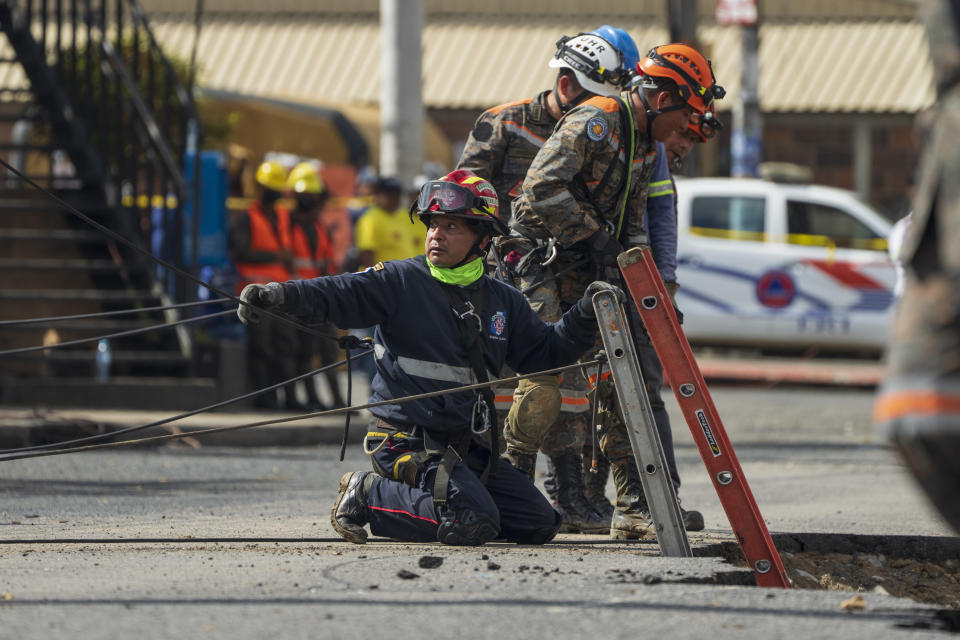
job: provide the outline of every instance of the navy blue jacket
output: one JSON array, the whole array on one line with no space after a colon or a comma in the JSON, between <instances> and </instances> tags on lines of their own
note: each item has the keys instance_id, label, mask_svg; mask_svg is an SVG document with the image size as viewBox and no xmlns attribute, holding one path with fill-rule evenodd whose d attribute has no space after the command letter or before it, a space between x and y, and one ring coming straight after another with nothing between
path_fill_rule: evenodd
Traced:
<instances>
[{"instance_id":1,"label":"navy blue jacket","mask_svg":"<svg viewBox=\"0 0 960 640\"><path fill-rule=\"evenodd\" d=\"M458 323L442 286L429 272L425 256L385 262L361 272L285 283L285 310L309 322L330 321L342 329L376 326L374 336L377 373L372 383L371 401L381 401L475 383L467 352L461 345ZM584 316L575 304L555 325L542 323L519 291L485 275L469 286L456 288L465 301L474 289L483 287L481 320L483 332L485 362L489 372L499 372L505 364L519 373L532 373L572 363L593 345L597 326L594 318ZM390 422L414 424L437 431L463 428L468 423L477 394L476 390L371 408L372 413Z\"/></svg>"}]
</instances>

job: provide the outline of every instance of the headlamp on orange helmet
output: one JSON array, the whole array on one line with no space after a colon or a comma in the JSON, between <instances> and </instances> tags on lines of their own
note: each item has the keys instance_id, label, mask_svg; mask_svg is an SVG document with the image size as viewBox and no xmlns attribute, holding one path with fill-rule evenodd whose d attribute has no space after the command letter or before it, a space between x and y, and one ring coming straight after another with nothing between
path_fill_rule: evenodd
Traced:
<instances>
[{"instance_id":1,"label":"headlamp on orange helmet","mask_svg":"<svg viewBox=\"0 0 960 640\"><path fill-rule=\"evenodd\" d=\"M688 130L693 132L697 136L701 142L706 142L715 136L718 132L724 128L723 123L715 116L715 109L712 105L708 111L702 114L693 114L690 119L688 126Z\"/></svg>"},{"instance_id":2,"label":"headlamp on orange helmet","mask_svg":"<svg viewBox=\"0 0 960 640\"><path fill-rule=\"evenodd\" d=\"M676 87L680 99L692 108L695 113L705 113L710 107L715 99L722 99L725 95L725 90L717 84L710 61L694 48L683 44L670 44L652 48L638 65L639 85L643 87L659 87L658 79L671 81Z\"/></svg>"}]
</instances>

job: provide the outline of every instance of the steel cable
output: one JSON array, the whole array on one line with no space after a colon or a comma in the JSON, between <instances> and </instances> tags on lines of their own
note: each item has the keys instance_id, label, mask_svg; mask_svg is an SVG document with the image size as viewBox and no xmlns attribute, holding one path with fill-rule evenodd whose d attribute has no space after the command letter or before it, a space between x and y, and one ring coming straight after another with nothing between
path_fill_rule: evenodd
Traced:
<instances>
[{"instance_id":1,"label":"steel cable","mask_svg":"<svg viewBox=\"0 0 960 640\"><path fill-rule=\"evenodd\" d=\"M285 423L317 417L332 416L375 407L435 397L458 392L469 391L517 381L531 376L559 374L565 371L598 364L600 360L591 360L537 372L449 389L390 399L353 406L309 413L298 416L271 419L236 425L203 429L177 434L168 434L117 442L105 443L48 451L23 452L30 448L10 450L11 455L0 456L0 463L16 460L65 454L86 451L144 444L244 429ZM110 434L103 434L112 436L125 431L121 430Z\"/></svg>"},{"instance_id":2,"label":"steel cable","mask_svg":"<svg viewBox=\"0 0 960 640\"><path fill-rule=\"evenodd\" d=\"M0 454L38 450L53 449L83 442L90 442L113 438L120 435L167 424L195 415L216 409L272 391L344 364L347 358L312 371L258 390L251 392L196 409L181 413L174 416L145 424L120 429L109 433L99 434L58 442L12 449L0 450ZM356 359L372 353L372 349L368 351L351 356L350 360Z\"/></svg>"},{"instance_id":3,"label":"steel cable","mask_svg":"<svg viewBox=\"0 0 960 640\"><path fill-rule=\"evenodd\" d=\"M258 311L283 323L315 336L330 339L327 335L311 327L284 314L252 305L206 282L190 273L155 255L102 224L94 220L58 196L29 178L2 158L0 158L0 165L28 184L41 192L89 225L100 231L112 239L142 255L168 270L197 284L216 294L234 301L241 305L253 307Z\"/></svg>"},{"instance_id":4,"label":"steel cable","mask_svg":"<svg viewBox=\"0 0 960 640\"><path fill-rule=\"evenodd\" d=\"M149 331L165 329L192 322L197 322L235 313L234 308L210 314L177 320L172 322L138 328L90 338L85 338L45 345L18 348L0 351L0 356L29 353L33 352L97 342L102 339L111 339L145 333Z\"/></svg>"},{"instance_id":5,"label":"steel cable","mask_svg":"<svg viewBox=\"0 0 960 640\"><path fill-rule=\"evenodd\" d=\"M163 311L234 301L230 298L216 298L211 300L190 302L139 308L71 315L21 319L0 321L0 328L24 325L85 319L92 319L134 314L144 312Z\"/></svg>"}]
</instances>

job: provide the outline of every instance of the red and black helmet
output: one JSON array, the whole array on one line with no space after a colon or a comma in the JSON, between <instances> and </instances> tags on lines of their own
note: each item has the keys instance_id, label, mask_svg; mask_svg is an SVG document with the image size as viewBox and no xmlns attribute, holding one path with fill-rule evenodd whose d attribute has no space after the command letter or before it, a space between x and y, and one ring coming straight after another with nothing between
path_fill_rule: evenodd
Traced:
<instances>
[{"instance_id":1,"label":"red and black helmet","mask_svg":"<svg viewBox=\"0 0 960 640\"><path fill-rule=\"evenodd\" d=\"M507 229L499 218L499 203L496 191L490 182L469 170L463 169L454 171L439 179L426 182L421 188L417 200L411 205L411 220L415 209L425 224L429 224L429 218L435 215L447 215L485 223L491 227L490 235L499 235L507 233Z\"/></svg>"}]
</instances>

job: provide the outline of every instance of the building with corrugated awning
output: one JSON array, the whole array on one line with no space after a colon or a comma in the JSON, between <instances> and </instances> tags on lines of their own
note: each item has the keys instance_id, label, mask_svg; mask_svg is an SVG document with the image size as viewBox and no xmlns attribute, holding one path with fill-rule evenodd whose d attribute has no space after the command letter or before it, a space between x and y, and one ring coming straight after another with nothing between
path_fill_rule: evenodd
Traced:
<instances>
[{"instance_id":1,"label":"building with corrugated awning","mask_svg":"<svg viewBox=\"0 0 960 640\"><path fill-rule=\"evenodd\" d=\"M767 0L761 4L759 98L764 115L764 159L810 165L816 182L855 189L891 214L902 206L917 156L912 118L934 102L932 73L923 26L914 18L915 2L899 0L792 1ZM587 5L576 0L489 0L481 5L463 0L424 0L426 19L423 35L424 102L433 123L444 133L452 146L446 164L451 166L475 118L484 108L531 95L552 85L554 72L546 66L558 37L609 23L629 30L642 51L668 40L664 0L594 0ZM196 47L202 87L308 105L338 106L348 116L355 105L369 109L379 100L379 2L375 0L276 0L268 4L251 0L206 0ZM727 124L740 87L740 28L713 23L714 1L700 1L698 37L728 95L718 106ZM188 59L196 39L195 0L142 0L160 42L172 53ZM706 146L700 156L702 171L722 175L729 170L729 126L718 142Z\"/></svg>"}]
</instances>

